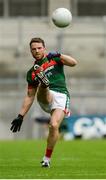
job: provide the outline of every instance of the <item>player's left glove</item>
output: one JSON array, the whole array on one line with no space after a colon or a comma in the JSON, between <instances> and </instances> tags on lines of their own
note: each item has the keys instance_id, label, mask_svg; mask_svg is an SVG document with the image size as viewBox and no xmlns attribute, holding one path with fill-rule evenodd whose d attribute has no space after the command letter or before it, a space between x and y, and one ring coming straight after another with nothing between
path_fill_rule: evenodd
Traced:
<instances>
[{"instance_id":1,"label":"player's left glove","mask_svg":"<svg viewBox=\"0 0 106 180\"><path fill-rule=\"evenodd\" d=\"M56 57L60 57L62 55L58 52L49 52L47 56L48 60L49 60Z\"/></svg>"},{"instance_id":2,"label":"player's left glove","mask_svg":"<svg viewBox=\"0 0 106 180\"><path fill-rule=\"evenodd\" d=\"M23 121L23 116L19 114L18 117L11 122L12 125L10 129L13 133L19 131L20 131L21 126Z\"/></svg>"}]
</instances>

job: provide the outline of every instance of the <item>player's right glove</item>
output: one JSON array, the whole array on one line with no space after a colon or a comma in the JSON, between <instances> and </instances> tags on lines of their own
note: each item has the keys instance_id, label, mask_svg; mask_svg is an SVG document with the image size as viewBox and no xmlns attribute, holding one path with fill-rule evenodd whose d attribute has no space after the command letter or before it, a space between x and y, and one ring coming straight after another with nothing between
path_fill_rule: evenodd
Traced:
<instances>
[{"instance_id":1,"label":"player's right glove","mask_svg":"<svg viewBox=\"0 0 106 180\"><path fill-rule=\"evenodd\" d=\"M62 55L60 53L56 51L57 52L49 52L47 56L48 60L49 60L56 57L60 57Z\"/></svg>"},{"instance_id":2,"label":"player's right glove","mask_svg":"<svg viewBox=\"0 0 106 180\"><path fill-rule=\"evenodd\" d=\"M20 131L21 126L23 121L23 116L19 114L18 117L11 122L12 125L10 129L13 133L19 131Z\"/></svg>"}]
</instances>

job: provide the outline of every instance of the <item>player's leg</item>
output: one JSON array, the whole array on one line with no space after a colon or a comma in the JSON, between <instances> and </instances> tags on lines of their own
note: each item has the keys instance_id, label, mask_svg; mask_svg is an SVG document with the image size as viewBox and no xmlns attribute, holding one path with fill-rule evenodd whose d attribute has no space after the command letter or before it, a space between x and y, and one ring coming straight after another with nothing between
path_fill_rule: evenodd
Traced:
<instances>
[{"instance_id":1,"label":"player's leg","mask_svg":"<svg viewBox=\"0 0 106 180\"><path fill-rule=\"evenodd\" d=\"M49 106L52 102L53 100L53 96L50 91L49 88L50 87L44 88L44 86L42 86L42 83L39 87L37 94L37 99L41 107L44 111L49 112ZM48 157L46 157L46 153L41 163L42 165L42 167L50 167L50 161L48 161ZM48 155L51 150L48 149L48 147L46 151L47 155Z\"/></svg>"},{"instance_id":2,"label":"player's leg","mask_svg":"<svg viewBox=\"0 0 106 180\"><path fill-rule=\"evenodd\" d=\"M56 109L52 111L50 123L49 128L49 133L47 141L47 146L44 158L43 157L42 166L45 167L49 167L50 165L50 161L53 150L58 139L59 135L59 127L61 123L64 118L64 111L60 109Z\"/></svg>"},{"instance_id":3,"label":"player's leg","mask_svg":"<svg viewBox=\"0 0 106 180\"><path fill-rule=\"evenodd\" d=\"M49 149L53 149L57 140L59 136L59 129L60 125L64 118L64 111L61 109L56 109L52 111L52 112L49 128L49 134L47 142L47 146Z\"/></svg>"},{"instance_id":4,"label":"player's leg","mask_svg":"<svg viewBox=\"0 0 106 180\"><path fill-rule=\"evenodd\" d=\"M42 83L39 87L37 94L37 99L39 103L40 103L40 102L46 106L46 105L51 104L53 97L49 89L49 87L46 87L46 89L43 85L42 87Z\"/></svg>"}]
</instances>

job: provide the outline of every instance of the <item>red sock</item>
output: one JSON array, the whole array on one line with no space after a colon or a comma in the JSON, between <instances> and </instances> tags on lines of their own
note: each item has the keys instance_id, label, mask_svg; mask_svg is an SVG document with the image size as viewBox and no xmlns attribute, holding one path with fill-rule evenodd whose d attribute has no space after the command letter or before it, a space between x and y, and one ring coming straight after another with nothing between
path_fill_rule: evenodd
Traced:
<instances>
[{"instance_id":1,"label":"red sock","mask_svg":"<svg viewBox=\"0 0 106 180\"><path fill-rule=\"evenodd\" d=\"M48 149L47 147L46 152L45 156L48 158L52 158L51 157L53 150L54 149Z\"/></svg>"}]
</instances>

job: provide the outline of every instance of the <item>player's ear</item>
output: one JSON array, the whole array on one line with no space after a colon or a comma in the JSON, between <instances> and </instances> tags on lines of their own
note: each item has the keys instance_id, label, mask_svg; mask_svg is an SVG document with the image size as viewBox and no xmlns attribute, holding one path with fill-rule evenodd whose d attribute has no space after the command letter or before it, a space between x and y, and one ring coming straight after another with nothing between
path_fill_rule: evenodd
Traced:
<instances>
[{"instance_id":1,"label":"player's ear","mask_svg":"<svg viewBox=\"0 0 106 180\"><path fill-rule=\"evenodd\" d=\"M30 52L32 52L32 49L30 45Z\"/></svg>"},{"instance_id":2,"label":"player's ear","mask_svg":"<svg viewBox=\"0 0 106 180\"><path fill-rule=\"evenodd\" d=\"M46 48L44 46L44 50L46 54Z\"/></svg>"}]
</instances>

